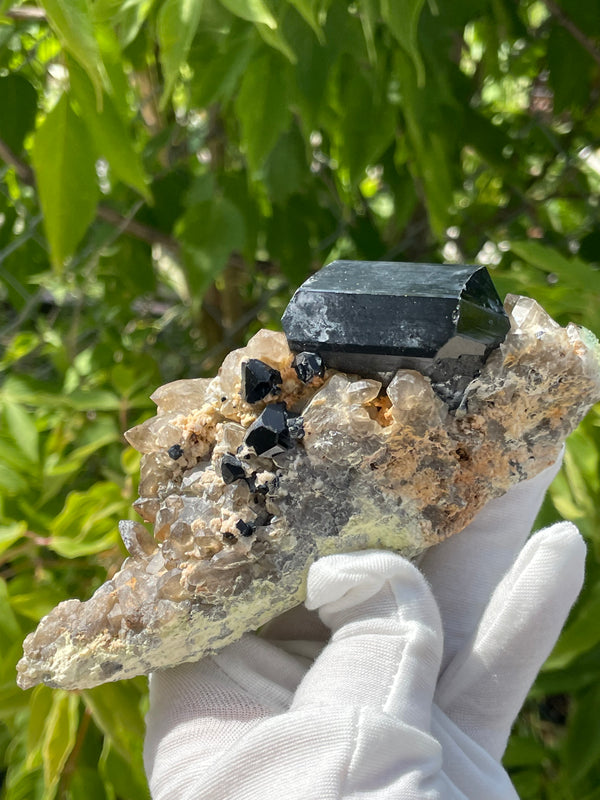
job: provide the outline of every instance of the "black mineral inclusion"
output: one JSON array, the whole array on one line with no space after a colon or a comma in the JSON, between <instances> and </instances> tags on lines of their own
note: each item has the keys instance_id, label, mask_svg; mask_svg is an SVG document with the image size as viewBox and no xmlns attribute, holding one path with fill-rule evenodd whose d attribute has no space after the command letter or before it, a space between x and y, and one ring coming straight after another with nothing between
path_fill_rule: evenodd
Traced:
<instances>
[{"instance_id":1,"label":"black mineral inclusion","mask_svg":"<svg viewBox=\"0 0 600 800\"><path fill-rule=\"evenodd\" d=\"M235 528L239 531L242 536L247 537L253 535L256 529L256 525L251 522L246 522L241 519L237 521Z\"/></svg>"},{"instance_id":2,"label":"black mineral inclusion","mask_svg":"<svg viewBox=\"0 0 600 800\"><path fill-rule=\"evenodd\" d=\"M221 475L225 484L230 484L238 480L246 479L246 474L242 462L235 456L228 453L222 457L220 464Z\"/></svg>"},{"instance_id":3,"label":"black mineral inclusion","mask_svg":"<svg viewBox=\"0 0 600 800\"><path fill-rule=\"evenodd\" d=\"M178 444L173 444L167 451L170 458L174 460L178 460L183 454L183 448Z\"/></svg>"},{"instance_id":4,"label":"black mineral inclusion","mask_svg":"<svg viewBox=\"0 0 600 800\"><path fill-rule=\"evenodd\" d=\"M287 423L286 408L285 403L274 403L267 406L261 414L247 430L244 441L247 446L253 448L258 456L270 457L292 448L292 441Z\"/></svg>"},{"instance_id":5,"label":"black mineral inclusion","mask_svg":"<svg viewBox=\"0 0 600 800\"><path fill-rule=\"evenodd\" d=\"M420 264L393 262L369 262L335 261L312 276L296 291L282 318L283 327L291 350L297 353L317 352L327 367L363 374L409 368L423 369L424 364L438 358L457 358L461 355L478 356L481 364L490 351L501 343L509 329L509 321L487 270L480 266Z\"/></svg>"},{"instance_id":6,"label":"black mineral inclusion","mask_svg":"<svg viewBox=\"0 0 600 800\"><path fill-rule=\"evenodd\" d=\"M292 365L301 381L307 384L316 377L323 377L324 373L324 366L322 358L318 353L308 352L300 352L294 357Z\"/></svg>"},{"instance_id":7,"label":"black mineral inclusion","mask_svg":"<svg viewBox=\"0 0 600 800\"><path fill-rule=\"evenodd\" d=\"M244 400L251 404L258 402L271 394L278 394L280 391L282 380L280 372L259 359L250 359L247 361L243 362L241 370L241 393Z\"/></svg>"}]
</instances>

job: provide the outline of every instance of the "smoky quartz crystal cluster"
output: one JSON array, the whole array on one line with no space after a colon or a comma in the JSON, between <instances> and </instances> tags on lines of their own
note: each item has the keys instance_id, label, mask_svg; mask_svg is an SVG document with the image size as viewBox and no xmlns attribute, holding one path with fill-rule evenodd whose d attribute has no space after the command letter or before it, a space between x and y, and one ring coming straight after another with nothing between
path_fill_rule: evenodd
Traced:
<instances>
[{"instance_id":1,"label":"smoky quartz crystal cluster","mask_svg":"<svg viewBox=\"0 0 600 800\"><path fill-rule=\"evenodd\" d=\"M86 601L68 600L58 605L26 639L17 682L25 689L40 682L68 689L85 688L197 659L220 648L303 601L308 568L318 556L368 548L389 548L411 557L465 527L488 500L554 463L565 439L600 396L600 347L591 333L572 324L562 329L533 299L508 295L503 309L487 272L480 267L336 262L309 279L296 293L282 320L286 334L261 329L246 346L227 355L215 379L177 380L154 391L157 415L126 433L127 441L142 454L137 511L142 521L121 521L119 530L129 554L119 571Z\"/></svg>"}]
</instances>

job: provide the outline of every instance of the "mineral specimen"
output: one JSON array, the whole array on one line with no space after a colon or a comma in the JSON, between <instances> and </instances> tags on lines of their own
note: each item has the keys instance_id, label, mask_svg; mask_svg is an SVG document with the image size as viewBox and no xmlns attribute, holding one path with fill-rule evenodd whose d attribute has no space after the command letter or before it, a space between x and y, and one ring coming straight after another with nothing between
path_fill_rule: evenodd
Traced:
<instances>
[{"instance_id":1,"label":"mineral specimen","mask_svg":"<svg viewBox=\"0 0 600 800\"><path fill-rule=\"evenodd\" d=\"M175 381L154 392L158 415L128 432L128 441L142 453L140 497L135 506L145 523L121 522L121 536L130 554L118 572L87 601L69 600L58 605L25 640L18 680L23 689L40 682L56 687L85 688L193 660L222 647L303 601L308 566L321 555L367 548L391 548L410 557L465 527L488 500L553 463L564 440L600 395L600 347L590 332L571 324L561 329L532 299L509 296L505 303L511 328L506 332L500 310L487 302L465 272L459 287L450 280L453 308L460 307L459 320L454 320L445 297L435 298L429 315L439 319L443 334L431 341L411 314L411 297L403 301L407 315L415 321L415 352L435 353L450 338L483 318L482 342L506 338L488 357L477 376L459 390L460 403L444 403L427 376L411 368L399 368L385 387L380 380L328 368L321 377L317 369L306 383L283 334L260 330L247 346L228 355L214 380ZM251 402L242 389L243 368L255 358L280 374L279 393ZM374 342L383 332L369 302L354 298L374 326ZM301 339L297 349L308 352L319 342ZM325 301L310 313L329 315ZM398 337L406 343L407 327L399 325Z\"/></svg>"}]
</instances>

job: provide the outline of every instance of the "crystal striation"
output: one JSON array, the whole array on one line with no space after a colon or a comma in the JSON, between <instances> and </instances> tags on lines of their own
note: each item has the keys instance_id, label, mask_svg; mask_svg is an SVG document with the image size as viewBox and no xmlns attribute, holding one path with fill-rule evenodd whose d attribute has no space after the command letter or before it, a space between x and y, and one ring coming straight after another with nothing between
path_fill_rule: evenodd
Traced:
<instances>
[{"instance_id":1,"label":"crystal striation","mask_svg":"<svg viewBox=\"0 0 600 800\"><path fill-rule=\"evenodd\" d=\"M282 318L283 327L293 352L310 351L318 353L328 367L360 374L395 370L401 367L423 367L423 359L452 358L465 354L484 356L503 340L509 328L509 321L486 268L480 266L420 264L397 262L370 262L334 261L312 276L296 291Z\"/></svg>"},{"instance_id":2,"label":"crystal striation","mask_svg":"<svg viewBox=\"0 0 600 800\"><path fill-rule=\"evenodd\" d=\"M321 555L370 548L389 548L411 557L465 527L488 500L554 463L564 440L600 395L600 347L591 333L572 324L562 329L532 299L509 296L504 304L511 326L502 343L489 354L478 375L460 388L461 402L454 409L437 394L430 377L410 368L398 368L389 382L329 368L306 383L293 364L295 355L283 334L260 330L245 347L228 354L214 380L177 381L154 392L158 415L126 433L128 441L142 453L139 500L134 504L144 523L127 520L119 526L129 556L114 576L85 601L69 600L59 604L24 641L24 654L18 666L18 682L23 689L41 682L54 687L82 689L190 661L215 651L304 600L308 566ZM252 405L242 391L242 364L256 358L281 375L280 393ZM454 393L453 373L440 370L435 379ZM176 459L170 453L175 445L182 450ZM475 287L469 292L482 304ZM502 318L493 307L492 320Z\"/></svg>"}]
</instances>

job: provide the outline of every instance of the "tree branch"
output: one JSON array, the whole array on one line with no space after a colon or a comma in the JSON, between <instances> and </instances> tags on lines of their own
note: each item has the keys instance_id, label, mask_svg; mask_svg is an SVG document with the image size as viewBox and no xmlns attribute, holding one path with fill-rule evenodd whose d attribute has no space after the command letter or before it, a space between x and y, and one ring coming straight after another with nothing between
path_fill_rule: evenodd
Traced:
<instances>
[{"instance_id":1,"label":"tree branch","mask_svg":"<svg viewBox=\"0 0 600 800\"><path fill-rule=\"evenodd\" d=\"M590 55L600 66L600 51L589 37L569 18L555 0L544 0L545 5L550 13L579 43Z\"/></svg>"},{"instance_id":2,"label":"tree branch","mask_svg":"<svg viewBox=\"0 0 600 800\"><path fill-rule=\"evenodd\" d=\"M98 205L96 213L98 218L120 229L122 232L149 244L159 244L173 253L178 253L178 244L173 237L133 219L129 219L108 206ZM35 177L32 168L17 156L13 152L4 141L0 140L0 159L13 168L20 180L31 186L35 186Z\"/></svg>"}]
</instances>

